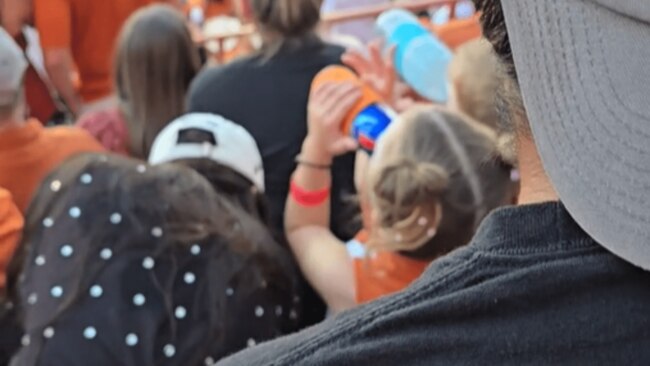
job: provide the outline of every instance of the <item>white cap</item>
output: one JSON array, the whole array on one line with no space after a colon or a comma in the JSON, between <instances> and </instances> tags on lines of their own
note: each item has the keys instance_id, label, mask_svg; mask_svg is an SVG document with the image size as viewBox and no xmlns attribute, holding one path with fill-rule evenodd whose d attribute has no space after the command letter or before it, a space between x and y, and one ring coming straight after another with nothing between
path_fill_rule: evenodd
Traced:
<instances>
[{"instance_id":1,"label":"white cap","mask_svg":"<svg viewBox=\"0 0 650 366\"><path fill-rule=\"evenodd\" d=\"M16 96L17 91L20 89L24 74L28 66L27 62L23 53L14 40L4 29L0 27L0 105L4 105L12 103Z\"/></svg>"},{"instance_id":2,"label":"white cap","mask_svg":"<svg viewBox=\"0 0 650 366\"><path fill-rule=\"evenodd\" d=\"M197 159L206 158L232 169L248 179L261 191L265 190L263 163L261 155L254 139L244 128L218 115L203 113L193 113L179 117L162 130L155 140L150 153L149 162L153 165L185 159ZM178 142L182 132L187 130L200 130L213 135L216 145L211 142L195 143Z\"/></svg>"}]
</instances>

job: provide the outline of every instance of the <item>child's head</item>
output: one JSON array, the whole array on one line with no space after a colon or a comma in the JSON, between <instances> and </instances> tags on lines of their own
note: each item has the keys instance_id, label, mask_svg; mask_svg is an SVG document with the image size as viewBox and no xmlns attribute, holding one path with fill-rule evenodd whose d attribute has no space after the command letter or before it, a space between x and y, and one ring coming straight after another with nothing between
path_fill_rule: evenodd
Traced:
<instances>
[{"instance_id":1,"label":"child's head","mask_svg":"<svg viewBox=\"0 0 650 366\"><path fill-rule=\"evenodd\" d=\"M203 177L190 169L174 165L148 166L134 160L96 155L87 155L71 159L46 179L28 213L22 246L12 266L11 288L23 316L24 346L17 356L18 365L35 365L44 358L55 364L108 365L118 363L145 365L201 365L256 343L289 332L299 309L294 309L294 279L289 255L267 237L260 237L265 231L261 225L220 197ZM62 348L75 351L61 353ZM114 359L118 354L121 362Z\"/></svg>"},{"instance_id":2,"label":"child's head","mask_svg":"<svg viewBox=\"0 0 650 366\"><path fill-rule=\"evenodd\" d=\"M466 43L457 49L449 68L450 94L448 105L450 109L466 114L477 121L495 129L499 126L499 115L497 111L496 92L500 85L499 63L490 43L483 38Z\"/></svg>"},{"instance_id":3,"label":"child's head","mask_svg":"<svg viewBox=\"0 0 650 366\"><path fill-rule=\"evenodd\" d=\"M498 158L496 138L491 130L458 115L435 107L415 107L392 124L379 141L368 168L368 197L372 213L372 246L381 249L405 251L418 258L432 258L446 253L469 242L478 225L491 210L509 201L511 192L511 169Z\"/></svg>"},{"instance_id":4,"label":"child's head","mask_svg":"<svg viewBox=\"0 0 650 366\"><path fill-rule=\"evenodd\" d=\"M147 158L153 140L160 130L170 121L184 113L186 93L192 80L199 70L200 66L199 54L181 14L172 7L163 5L152 5L135 12L124 25L116 47L114 80L121 108L127 122L129 133L129 149L132 156L143 159Z\"/></svg>"}]
</instances>

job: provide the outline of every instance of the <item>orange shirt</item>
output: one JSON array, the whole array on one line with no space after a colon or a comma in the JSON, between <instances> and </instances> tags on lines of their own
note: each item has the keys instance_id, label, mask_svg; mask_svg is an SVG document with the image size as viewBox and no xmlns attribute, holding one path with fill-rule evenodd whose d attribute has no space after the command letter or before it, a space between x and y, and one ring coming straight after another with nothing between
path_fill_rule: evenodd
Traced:
<instances>
[{"instance_id":1,"label":"orange shirt","mask_svg":"<svg viewBox=\"0 0 650 366\"><path fill-rule=\"evenodd\" d=\"M111 75L111 68L115 43L122 26L126 19L137 9L155 1L153 0L34 0L35 24L40 34L43 49L66 48L70 49L80 75L81 82L80 93L85 102L90 102L108 96L112 92Z\"/></svg>"},{"instance_id":2,"label":"orange shirt","mask_svg":"<svg viewBox=\"0 0 650 366\"><path fill-rule=\"evenodd\" d=\"M20 233L23 226L23 218L20 212L16 207L9 192L0 188L0 288L4 288L6 284L6 270L8 265L11 260L20 239Z\"/></svg>"},{"instance_id":3,"label":"orange shirt","mask_svg":"<svg viewBox=\"0 0 650 366\"><path fill-rule=\"evenodd\" d=\"M78 128L68 127L45 128L36 120L30 120L27 124L20 126L12 126L0 130L0 186L8 190L12 194L17 207L25 213L33 194L47 174L72 155L83 152L96 152L103 151L102 146L91 136L86 132Z\"/></svg>"},{"instance_id":4,"label":"orange shirt","mask_svg":"<svg viewBox=\"0 0 650 366\"><path fill-rule=\"evenodd\" d=\"M424 272L430 263L429 261L422 261L411 259L394 252L382 251L352 259L353 261L356 285L356 303L361 304L366 303L377 299L384 296L398 292L406 288ZM363 232L356 237L357 244L361 244L367 241L367 234Z\"/></svg>"},{"instance_id":5,"label":"orange shirt","mask_svg":"<svg viewBox=\"0 0 650 366\"><path fill-rule=\"evenodd\" d=\"M432 26L433 32L438 36L441 41L447 45L450 49L454 50L458 47L467 42L482 37L482 30L480 22L480 14L477 14L467 19L454 19L443 25L437 26Z\"/></svg>"}]
</instances>

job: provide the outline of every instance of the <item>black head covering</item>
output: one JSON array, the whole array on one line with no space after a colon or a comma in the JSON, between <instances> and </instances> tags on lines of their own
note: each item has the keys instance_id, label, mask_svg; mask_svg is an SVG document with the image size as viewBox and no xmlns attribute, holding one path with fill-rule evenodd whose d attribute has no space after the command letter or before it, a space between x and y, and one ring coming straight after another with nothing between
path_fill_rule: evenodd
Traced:
<instances>
[{"instance_id":1,"label":"black head covering","mask_svg":"<svg viewBox=\"0 0 650 366\"><path fill-rule=\"evenodd\" d=\"M191 170L172 165L151 167L135 161L98 155L87 155L69 161L46 180L29 211L22 250L17 259L23 264L18 279L17 302L22 313L24 330L23 347L14 358L12 365L206 365L238 350L292 331L300 312L289 255L274 243L261 225L220 197L203 178Z\"/></svg>"}]
</instances>

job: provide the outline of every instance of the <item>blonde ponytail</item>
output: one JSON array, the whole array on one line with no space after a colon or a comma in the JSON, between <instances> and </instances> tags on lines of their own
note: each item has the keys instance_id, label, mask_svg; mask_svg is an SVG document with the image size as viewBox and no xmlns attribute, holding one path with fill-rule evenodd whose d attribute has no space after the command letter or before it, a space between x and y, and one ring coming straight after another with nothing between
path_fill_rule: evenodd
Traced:
<instances>
[{"instance_id":1,"label":"blonde ponytail","mask_svg":"<svg viewBox=\"0 0 650 366\"><path fill-rule=\"evenodd\" d=\"M373 189L376 209L378 209L377 228L372 236L370 246L379 249L398 251L415 250L431 239L434 234L438 212L437 208L440 198L448 188L449 174L441 166L428 162L417 162L410 160L403 160L397 163L389 165L383 168Z\"/></svg>"},{"instance_id":2,"label":"blonde ponytail","mask_svg":"<svg viewBox=\"0 0 650 366\"><path fill-rule=\"evenodd\" d=\"M497 136L486 127L473 122L468 118L437 107L415 107L400 117L392 132L387 132L382 141L384 145L373 158L377 158L370 183L373 220L370 247L379 250L399 251L412 258L430 260L468 243L485 215L495 208L509 201L512 193L511 167L498 156ZM509 143L504 139L504 148Z\"/></svg>"}]
</instances>

